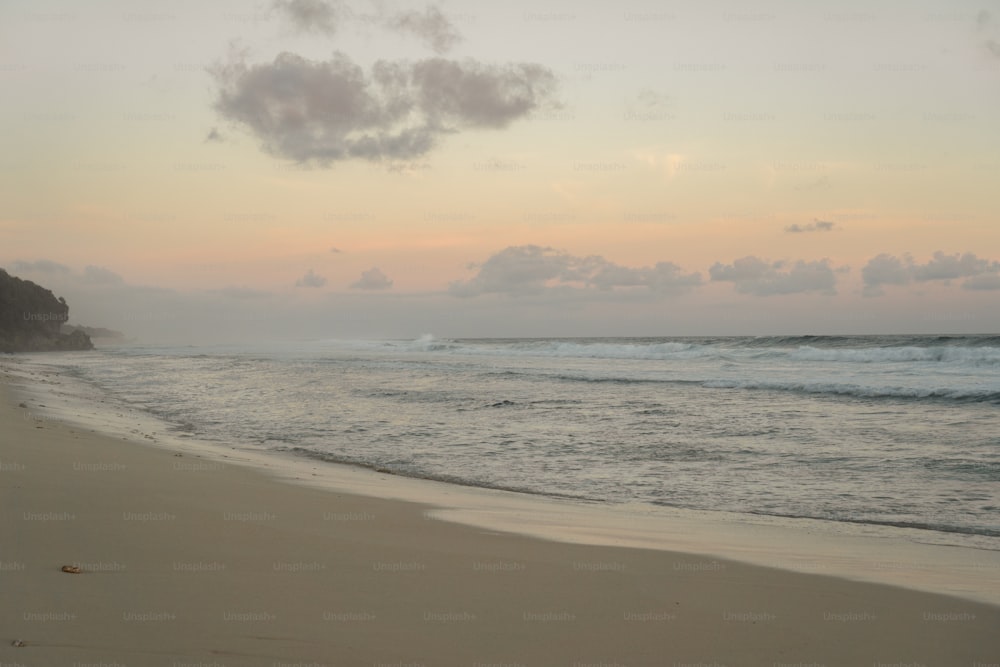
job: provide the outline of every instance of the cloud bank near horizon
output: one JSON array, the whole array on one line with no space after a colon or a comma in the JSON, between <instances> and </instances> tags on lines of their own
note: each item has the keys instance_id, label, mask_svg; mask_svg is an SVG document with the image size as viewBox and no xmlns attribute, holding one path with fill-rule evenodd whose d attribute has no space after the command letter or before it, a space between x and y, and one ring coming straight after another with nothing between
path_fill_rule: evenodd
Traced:
<instances>
[{"instance_id":1,"label":"cloud bank near horizon","mask_svg":"<svg viewBox=\"0 0 1000 667\"><path fill-rule=\"evenodd\" d=\"M626 266L597 255L582 256L540 245L506 247L471 267L474 275L434 291L392 292L392 299L382 298L395 284L378 266L363 272L358 280L340 287L313 271L305 272L302 282L324 283L300 290L289 281L272 285L234 285L183 290L131 283L111 269L91 264L78 268L49 259L9 262L11 273L33 280L69 301L73 323L108 327L147 341L233 340L260 337L347 335L400 336L432 331L448 335L623 335L618 326L627 323L634 335L666 330L681 335L736 335L778 333L808 320L814 333L816 323L825 324L818 333L854 330L859 322L867 332L897 333L905 309L890 297L859 299L862 289L831 293L850 271L833 267L828 260L771 261L752 256L712 265L708 277L664 261L645 266ZM933 315L919 313L906 321L906 331L942 331L942 323L950 323L955 332L996 328L996 313L981 305L1000 287L1000 262L965 254L938 253L923 263L884 254L871 258L866 266L869 275L856 277L857 286L874 283L873 267L882 267L881 285L914 286L936 284L952 290L951 308ZM697 292L731 282L736 298L715 290L702 294ZM794 315L783 316L781 303L794 305ZM922 298L915 288L911 298Z\"/></svg>"},{"instance_id":2,"label":"cloud bank near horizon","mask_svg":"<svg viewBox=\"0 0 1000 667\"><path fill-rule=\"evenodd\" d=\"M613 296L636 290L658 296L678 296L714 283L731 283L737 293L757 297L814 293L835 296L839 276L853 272L851 266L834 266L829 259L768 260L751 255L726 263L718 261L708 267L707 281L700 271L688 271L672 261L659 261L650 266L627 266L598 255L578 255L548 246L528 244L501 248L482 261L466 265L475 274L468 278L452 280L440 289L419 294L439 294L466 299L492 294L521 298L556 292ZM869 259L861 269L861 283L866 297L884 296L884 287L932 283L947 285L960 280L962 290L982 291L1000 289L1000 261L980 257L971 252L949 254L938 250L926 262L917 262L908 252L897 256L884 252ZM133 285L111 268L89 264L80 270L45 257L33 261L15 260L8 265L11 273L25 278L94 288L165 289ZM377 265L346 286L350 290L386 290L395 284ZM328 279L311 268L294 281L294 288L330 288ZM231 286L203 290L240 298L276 294L256 288Z\"/></svg>"}]
</instances>

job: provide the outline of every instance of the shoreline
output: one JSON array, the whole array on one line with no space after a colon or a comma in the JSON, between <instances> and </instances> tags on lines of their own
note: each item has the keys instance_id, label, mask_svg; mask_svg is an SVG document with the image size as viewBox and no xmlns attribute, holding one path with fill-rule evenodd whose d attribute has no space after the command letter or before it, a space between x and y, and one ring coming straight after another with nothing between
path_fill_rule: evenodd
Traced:
<instances>
[{"instance_id":1,"label":"shoreline","mask_svg":"<svg viewBox=\"0 0 1000 667\"><path fill-rule=\"evenodd\" d=\"M0 515L5 538L0 573L4 591L0 661L28 665L116 662L129 665L227 664L232 665L344 664L359 665L695 665L896 664L950 665L998 662L1000 607L896 587L774 569L676 551L566 543L440 521L438 502L416 503L290 483L263 470L119 439L55 420L24 420L6 377L0 383L0 481ZM398 487L399 477L364 475L376 487ZM64 564L82 567L79 575L59 571Z\"/></svg>"},{"instance_id":2,"label":"shoreline","mask_svg":"<svg viewBox=\"0 0 1000 667\"><path fill-rule=\"evenodd\" d=\"M165 420L93 395L95 387L55 366L8 358L16 363L0 366L0 380L31 403L23 412L25 418L60 421L100 434L198 458L181 464L210 469L214 466L234 464L262 472L273 479L322 490L425 505L427 517L480 529L573 544L636 548L685 553L802 573L827 575L854 581L899 586L920 591L953 596L1000 607L1000 551L921 542L936 536L932 531L804 519L651 506L642 504L617 505L515 492L380 472L367 467L317 460L292 453L241 447L176 435Z\"/></svg>"}]
</instances>

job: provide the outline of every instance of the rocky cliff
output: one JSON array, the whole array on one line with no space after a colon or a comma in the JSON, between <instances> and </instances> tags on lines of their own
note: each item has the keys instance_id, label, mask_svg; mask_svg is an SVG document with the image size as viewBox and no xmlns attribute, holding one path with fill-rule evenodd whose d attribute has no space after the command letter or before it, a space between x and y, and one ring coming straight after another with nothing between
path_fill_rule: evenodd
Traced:
<instances>
[{"instance_id":1,"label":"rocky cliff","mask_svg":"<svg viewBox=\"0 0 1000 667\"><path fill-rule=\"evenodd\" d=\"M24 352L66 350L89 350L94 348L88 334L78 329L68 334L61 332L61 328L68 318L69 308L64 299L55 297L51 291L32 282L9 275L5 270L0 269L0 352Z\"/></svg>"}]
</instances>

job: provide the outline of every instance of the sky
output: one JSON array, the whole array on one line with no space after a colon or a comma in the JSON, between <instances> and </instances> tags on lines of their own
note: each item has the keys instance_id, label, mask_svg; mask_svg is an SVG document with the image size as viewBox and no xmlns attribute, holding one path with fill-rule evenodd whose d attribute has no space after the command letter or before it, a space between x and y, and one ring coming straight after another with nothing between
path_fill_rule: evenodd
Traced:
<instances>
[{"instance_id":1,"label":"sky","mask_svg":"<svg viewBox=\"0 0 1000 667\"><path fill-rule=\"evenodd\" d=\"M72 322L115 329L144 342L265 338L734 335L878 333L989 333L1000 328L1000 1L766 2L457 2L412 3L353 0L96 1L6 0L0 8L0 267L67 297Z\"/></svg>"}]
</instances>

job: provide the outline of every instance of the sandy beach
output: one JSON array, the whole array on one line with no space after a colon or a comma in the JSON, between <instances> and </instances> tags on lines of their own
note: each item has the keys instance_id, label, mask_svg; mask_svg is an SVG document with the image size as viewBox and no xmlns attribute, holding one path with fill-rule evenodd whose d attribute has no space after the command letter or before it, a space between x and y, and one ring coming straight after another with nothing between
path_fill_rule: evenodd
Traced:
<instances>
[{"instance_id":1,"label":"sandy beach","mask_svg":"<svg viewBox=\"0 0 1000 667\"><path fill-rule=\"evenodd\" d=\"M983 667L1000 663L1000 607L903 588L769 568L660 550L567 544L450 523L432 518L430 505L297 486L249 468L130 442L38 416L5 386L0 389L0 591L0 665L88 665L325 665L684 666L925 665ZM78 574L60 571L66 565L81 568Z\"/></svg>"}]
</instances>

